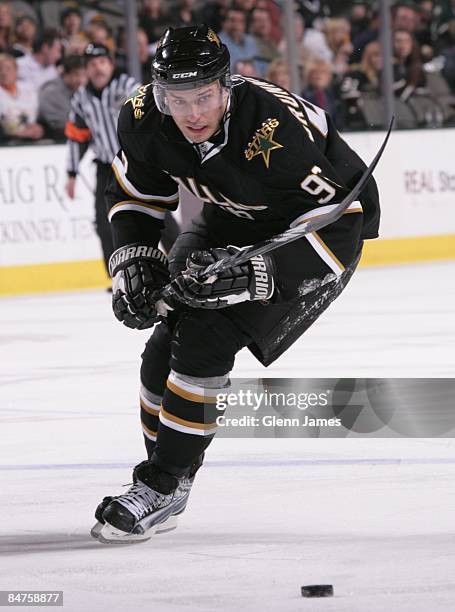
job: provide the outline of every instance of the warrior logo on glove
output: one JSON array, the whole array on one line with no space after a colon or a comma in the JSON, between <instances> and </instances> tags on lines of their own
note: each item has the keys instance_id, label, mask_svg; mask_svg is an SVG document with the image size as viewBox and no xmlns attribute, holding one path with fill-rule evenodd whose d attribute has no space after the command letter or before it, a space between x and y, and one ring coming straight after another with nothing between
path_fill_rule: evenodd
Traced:
<instances>
[{"instance_id":1,"label":"warrior logo on glove","mask_svg":"<svg viewBox=\"0 0 455 612\"><path fill-rule=\"evenodd\" d=\"M240 251L238 247L230 246L226 248L217 248L206 251L195 251L188 256L187 263L187 269L177 276L163 294L164 299L169 306L175 307L178 302L182 303L193 308L210 309L218 309L223 308L246 301L257 300L270 300L275 290L273 258L267 255L258 255L246 263L234 266L223 272L210 278L204 282L198 281L197 272L221 259Z\"/></svg>"},{"instance_id":2,"label":"warrior logo on glove","mask_svg":"<svg viewBox=\"0 0 455 612\"><path fill-rule=\"evenodd\" d=\"M149 245L133 244L118 248L112 255L109 262L109 269L113 282L113 295L112 299L113 309L116 318L129 328L136 329L144 329L152 327L158 320L159 316L154 305L158 298L158 292L170 282L166 256L158 249Z\"/></svg>"}]
</instances>

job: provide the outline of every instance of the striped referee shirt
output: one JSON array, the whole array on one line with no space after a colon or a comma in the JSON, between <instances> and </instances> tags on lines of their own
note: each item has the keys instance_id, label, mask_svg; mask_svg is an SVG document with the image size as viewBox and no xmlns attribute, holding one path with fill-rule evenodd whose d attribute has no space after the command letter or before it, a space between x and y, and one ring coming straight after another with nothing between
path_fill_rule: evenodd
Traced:
<instances>
[{"instance_id":1,"label":"striped referee shirt","mask_svg":"<svg viewBox=\"0 0 455 612\"><path fill-rule=\"evenodd\" d=\"M119 149L117 134L117 122L120 111L125 101L133 90L140 86L134 78L124 74L115 77L101 90L95 90L91 84L77 90L72 97L70 113L65 130L65 134L68 139L68 158L67 169L71 177L77 174L80 161L90 146L98 161L110 165Z\"/></svg>"}]
</instances>

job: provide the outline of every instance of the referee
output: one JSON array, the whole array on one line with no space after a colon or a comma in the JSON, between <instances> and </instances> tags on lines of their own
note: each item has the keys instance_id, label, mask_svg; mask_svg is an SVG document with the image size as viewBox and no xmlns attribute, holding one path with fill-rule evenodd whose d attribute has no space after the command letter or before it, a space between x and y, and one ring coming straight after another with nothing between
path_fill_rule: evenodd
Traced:
<instances>
[{"instance_id":1,"label":"referee","mask_svg":"<svg viewBox=\"0 0 455 612\"><path fill-rule=\"evenodd\" d=\"M93 149L97 168L95 198L95 228L101 242L106 270L108 270L108 260L113 251L113 245L104 196L105 187L113 174L111 164L119 149L116 130L119 113L125 101L133 90L141 85L126 74L114 75L114 62L106 45L90 43L84 53L88 82L73 95L69 117L65 129L65 134L68 139L68 178L65 190L69 198L74 199L76 179L80 162L89 147Z\"/></svg>"}]
</instances>

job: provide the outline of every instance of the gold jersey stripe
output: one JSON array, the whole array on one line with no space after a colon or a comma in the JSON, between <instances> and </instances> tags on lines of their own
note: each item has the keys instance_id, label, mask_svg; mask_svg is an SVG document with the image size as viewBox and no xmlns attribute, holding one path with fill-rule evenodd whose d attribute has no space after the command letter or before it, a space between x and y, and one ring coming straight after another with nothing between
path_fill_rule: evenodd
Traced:
<instances>
[{"instance_id":1,"label":"gold jersey stripe","mask_svg":"<svg viewBox=\"0 0 455 612\"><path fill-rule=\"evenodd\" d=\"M140 423L142 424L142 428L146 434L147 433L150 436L155 437L156 439L157 433L158 432L150 430L144 423Z\"/></svg>"},{"instance_id":2,"label":"gold jersey stripe","mask_svg":"<svg viewBox=\"0 0 455 612\"><path fill-rule=\"evenodd\" d=\"M216 403L217 399L216 397L213 397L196 394L183 389L172 382L168 378L167 382L167 386L172 392L181 397L190 401L198 403Z\"/></svg>"},{"instance_id":3,"label":"gold jersey stripe","mask_svg":"<svg viewBox=\"0 0 455 612\"><path fill-rule=\"evenodd\" d=\"M338 267L343 271L345 270L345 267L335 255L327 245L320 237L317 232L313 232L311 235L317 240L320 245L331 259L332 259Z\"/></svg>"},{"instance_id":4,"label":"gold jersey stripe","mask_svg":"<svg viewBox=\"0 0 455 612\"><path fill-rule=\"evenodd\" d=\"M167 419L178 424L183 425L183 426L200 430L212 429L217 427L217 422L209 423L199 423L186 420L180 418L166 411L162 404L161 409L161 414Z\"/></svg>"},{"instance_id":5,"label":"gold jersey stripe","mask_svg":"<svg viewBox=\"0 0 455 612\"><path fill-rule=\"evenodd\" d=\"M160 411L159 408L154 408L147 406L141 397L140 401L140 405L143 410L147 413L153 416L158 416Z\"/></svg>"}]
</instances>

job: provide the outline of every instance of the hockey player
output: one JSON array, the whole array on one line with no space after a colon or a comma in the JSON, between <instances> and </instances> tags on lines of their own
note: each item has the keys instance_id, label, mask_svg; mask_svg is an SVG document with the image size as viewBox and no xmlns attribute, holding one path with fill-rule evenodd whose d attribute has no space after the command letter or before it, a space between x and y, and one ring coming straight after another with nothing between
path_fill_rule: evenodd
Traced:
<instances>
[{"instance_id":1,"label":"hockey player","mask_svg":"<svg viewBox=\"0 0 455 612\"><path fill-rule=\"evenodd\" d=\"M119 117L118 134L121 148L113 163L116 180L108 187L109 213L116 250L110 259L115 317L132 329L155 328L142 356L140 400L142 425L148 457L134 469L132 488L121 496L105 498L96 511L98 522L92 533L104 542L131 542L174 527L176 515L184 510L196 472L216 430L215 396L227 388L236 353L245 346L266 366L272 363L308 328L343 290L358 264L364 239L377 238L379 221L378 194L374 180L370 180L359 201L354 202L336 223L201 283L194 278L194 271L240 248L269 237L333 209L357 182L366 166L339 135L326 112L281 88L262 80L229 75L229 50L206 24L167 30L159 43L153 66L152 84L140 88L125 104ZM178 238L167 259L157 248L165 212L177 208L179 187L187 190L205 202L202 212ZM168 315L163 320L156 311L164 294Z\"/></svg>"}]
</instances>

